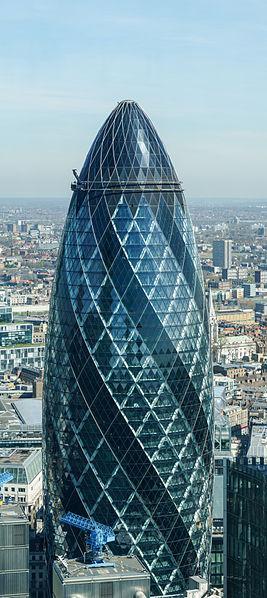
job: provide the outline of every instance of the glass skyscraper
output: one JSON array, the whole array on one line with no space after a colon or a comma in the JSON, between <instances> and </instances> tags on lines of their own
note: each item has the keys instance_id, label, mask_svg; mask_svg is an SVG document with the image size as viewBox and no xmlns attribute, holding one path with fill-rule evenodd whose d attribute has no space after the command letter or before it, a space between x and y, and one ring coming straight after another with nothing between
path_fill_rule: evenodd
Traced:
<instances>
[{"instance_id":1,"label":"glass skyscraper","mask_svg":"<svg viewBox=\"0 0 267 598\"><path fill-rule=\"evenodd\" d=\"M83 538L76 530L60 528L59 515L67 509L115 527L116 541L110 547L115 553L133 553L140 557L151 572L152 595L177 594L185 588L188 576L198 572L206 575L210 551L213 438L213 406L208 317L201 270L191 223L180 184L170 159L150 120L135 102L123 101L115 108L99 131L76 181L63 235L51 303L49 330L46 356L44 412L45 438L46 530L49 546L57 552L65 548L72 554L83 546Z\"/></svg>"},{"instance_id":2,"label":"glass skyscraper","mask_svg":"<svg viewBox=\"0 0 267 598\"><path fill-rule=\"evenodd\" d=\"M263 457L258 458L253 457L240 459L233 463L227 462L227 523L226 531L227 541L227 551L225 583L225 594L229 598L259 598L267 596L267 464Z\"/></svg>"}]
</instances>

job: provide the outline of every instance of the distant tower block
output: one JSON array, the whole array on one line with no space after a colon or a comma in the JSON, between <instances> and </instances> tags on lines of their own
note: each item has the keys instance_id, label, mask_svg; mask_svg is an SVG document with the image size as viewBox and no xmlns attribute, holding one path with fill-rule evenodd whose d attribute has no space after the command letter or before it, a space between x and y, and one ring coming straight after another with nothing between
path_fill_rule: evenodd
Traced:
<instances>
[{"instance_id":1,"label":"distant tower block","mask_svg":"<svg viewBox=\"0 0 267 598\"><path fill-rule=\"evenodd\" d=\"M232 240L215 240L213 243L213 265L220 268L227 269L231 268L232 264Z\"/></svg>"}]
</instances>

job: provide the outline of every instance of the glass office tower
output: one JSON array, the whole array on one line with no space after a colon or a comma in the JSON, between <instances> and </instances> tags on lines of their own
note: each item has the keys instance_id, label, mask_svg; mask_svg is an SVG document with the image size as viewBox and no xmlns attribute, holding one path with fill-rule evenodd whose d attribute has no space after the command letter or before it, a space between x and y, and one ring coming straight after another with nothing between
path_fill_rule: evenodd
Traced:
<instances>
[{"instance_id":1,"label":"glass office tower","mask_svg":"<svg viewBox=\"0 0 267 598\"><path fill-rule=\"evenodd\" d=\"M267 464L263 457L242 458L233 463L227 462L227 553L225 577L225 594L229 598L259 598L267 596Z\"/></svg>"},{"instance_id":2,"label":"glass office tower","mask_svg":"<svg viewBox=\"0 0 267 598\"><path fill-rule=\"evenodd\" d=\"M170 159L150 120L135 102L125 101L118 104L99 131L76 181L63 235L51 303L49 330L46 356L44 412L45 442L46 526L49 547L57 551L67 548L70 554L82 547L84 538L73 530L62 530L58 521L61 512L70 510L115 527L117 540L110 547L115 553L136 553L150 570L153 595L177 594L185 588L188 576L197 572L206 573L210 554L213 433L213 415L209 328L201 269L191 223L180 184Z\"/></svg>"}]
</instances>

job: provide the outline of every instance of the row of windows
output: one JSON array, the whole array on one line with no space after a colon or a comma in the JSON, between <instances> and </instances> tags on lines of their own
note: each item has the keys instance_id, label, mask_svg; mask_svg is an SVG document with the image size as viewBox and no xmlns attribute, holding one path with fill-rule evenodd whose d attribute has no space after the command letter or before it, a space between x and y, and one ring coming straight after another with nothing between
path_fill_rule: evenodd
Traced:
<instances>
[{"instance_id":1,"label":"row of windows","mask_svg":"<svg viewBox=\"0 0 267 598\"><path fill-rule=\"evenodd\" d=\"M10 489L7 487L6 488L5 486L4 491L7 492L10 490L12 492L15 492L15 487L11 487ZM20 492L24 493L26 491L25 488L23 488L19 487L18 490L18 492Z\"/></svg>"}]
</instances>

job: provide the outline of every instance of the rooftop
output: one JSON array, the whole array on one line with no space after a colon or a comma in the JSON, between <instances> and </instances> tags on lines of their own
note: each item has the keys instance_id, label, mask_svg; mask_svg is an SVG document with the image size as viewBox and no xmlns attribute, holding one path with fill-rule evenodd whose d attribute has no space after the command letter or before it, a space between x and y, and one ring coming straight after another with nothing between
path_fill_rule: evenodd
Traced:
<instances>
[{"instance_id":1,"label":"rooftop","mask_svg":"<svg viewBox=\"0 0 267 598\"><path fill-rule=\"evenodd\" d=\"M0 448L0 468L3 466L8 466L9 464L13 466L16 465L23 465L26 460L32 453L32 449Z\"/></svg>"},{"instance_id":2,"label":"rooftop","mask_svg":"<svg viewBox=\"0 0 267 598\"><path fill-rule=\"evenodd\" d=\"M0 438L8 438L9 434L15 432L21 433L22 432L35 432L36 434L40 434L42 430L42 400L37 398L33 399L32 398L16 399L16 394L10 391L11 397L0 398ZM18 397L21 393L21 391L17 391Z\"/></svg>"},{"instance_id":3,"label":"rooftop","mask_svg":"<svg viewBox=\"0 0 267 598\"><path fill-rule=\"evenodd\" d=\"M71 583L75 580L91 582L100 581L111 581L115 579L122 578L126 579L139 577L149 579L150 577L149 573L135 556L128 557L128 556L121 557L109 555L105 556L105 560L115 564L115 566L93 567L87 564L87 565L77 559L63 559L57 560L54 564L54 569L62 581Z\"/></svg>"},{"instance_id":4,"label":"rooftop","mask_svg":"<svg viewBox=\"0 0 267 598\"><path fill-rule=\"evenodd\" d=\"M31 483L36 476L41 474L42 470L42 452L40 448L28 448L0 447L0 472L5 471L10 471L13 476L13 483Z\"/></svg>"},{"instance_id":5,"label":"rooftop","mask_svg":"<svg viewBox=\"0 0 267 598\"><path fill-rule=\"evenodd\" d=\"M12 406L17 414L22 424L38 426L42 427L42 400L38 399L30 398L26 398L24 399L20 399L13 403L12 402Z\"/></svg>"},{"instance_id":6,"label":"rooftop","mask_svg":"<svg viewBox=\"0 0 267 598\"><path fill-rule=\"evenodd\" d=\"M223 309L219 309L216 311L216 315L218 316L224 314L239 314L250 313L254 311L250 308L243 308L245 309L237 308L232 308L232 307L229 309L225 308Z\"/></svg>"},{"instance_id":7,"label":"rooftop","mask_svg":"<svg viewBox=\"0 0 267 598\"><path fill-rule=\"evenodd\" d=\"M228 345L239 346L245 344L255 344L255 340L250 337L251 336L245 335L232 335L229 337L221 336L220 339L220 343L223 345Z\"/></svg>"},{"instance_id":8,"label":"rooftop","mask_svg":"<svg viewBox=\"0 0 267 598\"><path fill-rule=\"evenodd\" d=\"M247 457L262 457L267 460L267 425L253 425L252 428L250 445L248 450Z\"/></svg>"},{"instance_id":9,"label":"rooftop","mask_svg":"<svg viewBox=\"0 0 267 598\"><path fill-rule=\"evenodd\" d=\"M29 524L28 520L22 509L20 505L8 504L4 504L0 506L0 525L2 524L19 522L19 523L23 522L27 524Z\"/></svg>"},{"instance_id":10,"label":"rooftop","mask_svg":"<svg viewBox=\"0 0 267 598\"><path fill-rule=\"evenodd\" d=\"M17 344L11 345L7 345L0 347L0 351L3 352L9 349L16 350L26 348L30 348L37 349L41 347L43 348L45 346L44 343L19 343Z\"/></svg>"}]
</instances>

